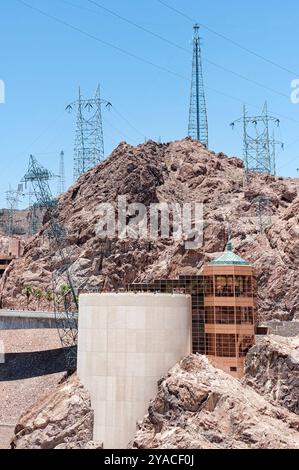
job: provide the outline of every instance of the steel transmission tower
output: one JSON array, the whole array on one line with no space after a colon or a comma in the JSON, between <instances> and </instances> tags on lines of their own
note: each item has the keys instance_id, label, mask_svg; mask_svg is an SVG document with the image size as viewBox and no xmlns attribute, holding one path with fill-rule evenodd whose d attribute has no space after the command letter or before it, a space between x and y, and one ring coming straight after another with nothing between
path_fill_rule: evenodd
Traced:
<instances>
[{"instance_id":1,"label":"steel transmission tower","mask_svg":"<svg viewBox=\"0 0 299 470\"><path fill-rule=\"evenodd\" d=\"M25 183L25 189L30 184L29 193L29 234L32 235L38 231L40 225L41 211L56 204L56 200L52 197L52 193L50 187L49 181L57 177L54 174L40 164L33 155L30 155L28 168L27 172L23 178L21 183Z\"/></svg>"},{"instance_id":2,"label":"steel transmission tower","mask_svg":"<svg viewBox=\"0 0 299 470\"><path fill-rule=\"evenodd\" d=\"M280 120L268 114L267 102L266 102L262 111L261 115L255 116L248 116L245 105L243 109L243 117L231 123L233 129L237 123L242 123L243 127L243 154L247 177L250 171L255 171L260 173L264 173L272 175L276 175L276 146L280 144L283 149L283 143L275 140L274 128L271 133L270 126L273 123L279 126Z\"/></svg>"},{"instance_id":3,"label":"steel transmission tower","mask_svg":"<svg viewBox=\"0 0 299 470\"><path fill-rule=\"evenodd\" d=\"M65 192L65 166L64 155L64 151L62 151L60 152L59 165L59 177L57 191L57 195L59 195Z\"/></svg>"},{"instance_id":4,"label":"steel transmission tower","mask_svg":"<svg viewBox=\"0 0 299 470\"><path fill-rule=\"evenodd\" d=\"M55 316L62 346L64 348L67 365L69 369L76 369L76 363L77 325L78 301L78 290L75 286L70 270L71 262L71 253L68 249L67 233L65 227L58 221L59 213L57 209L57 203L52 194L49 181L55 177L50 171L46 169L31 155L30 157L28 170L22 181L26 184L31 183L36 202L34 206L41 208L47 208L48 227L45 232L54 251L59 255L60 261L60 266L57 275L59 284L60 282L59 303L57 300L57 293L55 289L53 292L54 296Z\"/></svg>"},{"instance_id":5,"label":"steel transmission tower","mask_svg":"<svg viewBox=\"0 0 299 470\"><path fill-rule=\"evenodd\" d=\"M104 104L108 108L112 107L111 103L105 100L101 99L100 92L100 88L99 86L93 99L83 99L80 88L79 89L79 95L78 99L65 108L70 112L75 108L77 111L77 118L75 138L74 161L74 180L104 159L104 144L102 118L102 106Z\"/></svg>"},{"instance_id":6,"label":"steel transmission tower","mask_svg":"<svg viewBox=\"0 0 299 470\"><path fill-rule=\"evenodd\" d=\"M199 26L197 23L194 27L193 48L192 78L191 87L190 107L189 112L189 122L188 135L194 139L199 141L208 146L208 126L207 111L203 78L203 72L201 50L201 39L199 35Z\"/></svg>"},{"instance_id":7,"label":"steel transmission tower","mask_svg":"<svg viewBox=\"0 0 299 470\"><path fill-rule=\"evenodd\" d=\"M28 194L29 200L29 204L28 225L28 231L29 235L33 235L37 233L39 230L41 226L41 212L39 208L38 204L35 200L33 191L29 190Z\"/></svg>"},{"instance_id":8,"label":"steel transmission tower","mask_svg":"<svg viewBox=\"0 0 299 470\"><path fill-rule=\"evenodd\" d=\"M30 155L28 168L27 172L21 181L24 183L26 188L28 184L32 185L33 192L38 203L40 207L44 208L49 207L55 205L55 200L52 196L49 181L57 177L54 174L40 164L33 155Z\"/></svg>"},{"instance_id":9,"label":"steel transmission tower","mask_svg":"<svg viewBox=\"0 0 299 470\"><path fill-rule=\"evenodd\" d=\"M269 227L272 223L272 198L269 196L264 195L260 195L254 199L253 203L255 206L256 214L259 227L260 233L263 233L267 227Z\"/></svg>"},{"instance_id":10,"label":"steel transmission tower","mask_svg":"<svg viewBox=\"0 0 299 470\"><path fill-rule=\"evenodd\" d=\"M18 205L23 194L22 195L23 190L22 185L19 185L17 190L14 190L10 188L9 189L6 193L7 211L7 233L11 236L13 236L15 228L15 216L16 212L18 209Z\"/></svg>"}]
</instances>

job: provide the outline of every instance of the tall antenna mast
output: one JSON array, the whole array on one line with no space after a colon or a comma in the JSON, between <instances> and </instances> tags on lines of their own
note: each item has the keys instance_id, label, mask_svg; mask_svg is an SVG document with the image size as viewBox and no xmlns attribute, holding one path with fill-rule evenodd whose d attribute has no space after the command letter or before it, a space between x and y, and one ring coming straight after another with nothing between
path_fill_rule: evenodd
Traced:
<instances>
[{"instance_id":1,"label":"tall antenna mast","mask_svg":"<svg viewBox=\"0 0 299 470\"><path fill-rule=\"evenodd\" d=\"M206 101L204 88L203 73L201 49L201 39L199 35L199 24L194 24L193 49L192 77L191 86L190 107L189 112L189 120L188 135L194 139L208 146L208 123Z\"/></svg>"}]
</instances>

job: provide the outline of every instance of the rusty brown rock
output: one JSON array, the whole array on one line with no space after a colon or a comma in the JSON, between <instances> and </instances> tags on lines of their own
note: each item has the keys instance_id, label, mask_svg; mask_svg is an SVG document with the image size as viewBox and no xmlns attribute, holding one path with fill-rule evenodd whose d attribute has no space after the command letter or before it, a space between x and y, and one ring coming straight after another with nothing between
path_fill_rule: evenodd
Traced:
<instances>
[{"instance_id":1,"label":"rusty brown rock","mask_svg":"<svg viewBox=\"0 0 299 470\"><path fill-rule=\"evenodd\" d=\"M272 405L252 389L223 372L212 367L206 357L191 355L175 366L164 379L159 382L157 395L150 404L148 414L139 424L135 438L129 445L134 448L189 449L250 449L299 448L299 420L298 416L281 407Z\"/></svg>"},{"instance_id":2,"label":"rusty brown rock","mask_svg":"<svg viewBox=\"0 0 299 470\"><path fill-rule=\"evenodd\" d=\"M278 336L270 336L259 340L256 346L251 349L248 354L246 360L246 374L244 379L244 383L254 388L258 393L263 395L273 403L281 405L287 408L291 411L299 415L299 337L291 338L285 338Z\"/></svg>"},{"instance_id":3,"label":"rusty brown rock","mask_svg":"<svg viewBox=\"0 0 299 470\"><path fill-rule=\"evenodd\" d=\"M21 416L15 428L14 438L11 443L12 449L59 449L86 448L92 447L99 448L100 444L92 442L93 428L93 412L91 408L90 398L89 394L80 383L76 374L47 394Z\"/></svg>"},{"instance_id":4,"label":"rusty brown rock","mask_svg":"<svg viewBox=\"0 0 299 470\"><path fill-rule=\"evenodd\" d=\"M204 261L224 250L227 236L227 222L231 224L233 246L238 254L254 264L257 272L259 291L258 307L261 319L277 318L287 320L298 318L299 292L298 262L299 258L299 215L298 180L285 179L256 174L252 177L249 185L244 185L242 161L209 151L199 143L186 139L166 144L160 144L150 141L135 147L122 142L106 160L82 176L59 200L58 210L60 222L66 225L71 256L71 270L75 280L79 285L87 278L89 287L103 288L107 290L126 287L127 283L148 279L174 277L180 274L197 274ZM121 240L116 237L107 248L96 236L95 228L98 221L98 207L101 202L115 203L119 195L126 195L128 202L141 202L147 204L158 202L203 202L205 206L204 247L194 252L188 252L180 242L172 240ZM10 308L19 308L26 305L26 299L22 293L23 286L30 285L46 290L51 286L52 272L60 268L61 262L55 248L49 245L44 235L47 228L46 223L40 234L28 242L22 259L13 262L3 279L0 288L3 305ZM272 225L264 234L260 234L253 202L260 193L272 196ZM30 308L36 308L36 299L31 299ZM43 301L42 307L48 309L47 302Z\"/></svg>"}]
</instances>

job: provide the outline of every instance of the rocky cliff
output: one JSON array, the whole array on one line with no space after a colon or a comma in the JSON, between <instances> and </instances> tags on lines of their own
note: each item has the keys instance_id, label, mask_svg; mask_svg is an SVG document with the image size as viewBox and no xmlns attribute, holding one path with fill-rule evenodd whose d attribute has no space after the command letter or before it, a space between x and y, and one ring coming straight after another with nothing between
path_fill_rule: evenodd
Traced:
<instances>
[{"instance_id":1,"label":"rocky cliff","mask_svg":"<svg viewBox=\"0 0 299 470\"><path fill-rule=\"evenodd\" d=\"M256 269L259 287L259 314L264 319L278 318L288 320L299 317L298 307L299 299L298 279L299 247L299 201L297 189L298 181L257 174L253 174L249 183L244 183L243 163L239 159L213 153L197 142L187 139L166 144L150 142L134 147L122 142L108 159L82 176L59 200L57 211L59 221L65 225L69 250L68 260L71 265L71 272L78 285L83 285L88 278L88 288L96 287L107 290L120 288L133 281L158 278L175 277L181 274L197 274L203 263L224 249L227 237L227 222L231 224L233 246L239 255L253 263ZM171 239L145 240L120 239L116 237L108 243L103 243L96 234L96 225L100 218L99 205L102 201L115 204L119 195L127 195L127 202L140 202L146 204L161 202L177 203L196 202L204 204L204 246L197 250L187 250L182 242ZM46 214L43 228L39 234L27 244L23 258L13 262L6 272L0 287L4 306L19 308L26 305L26 299L22 293L23 287L27 285L47 290L52 283L52 272L58 272L61 267L61 260L54 246L50 246L45 235L48 226ZM261 194L272 196L272 225L261 235L256 215L254 199ZM31 299L31 309L35 301Z\"/></svg>"},{"instance_id":2,"label":"rocky cliff","mask_svg":"<svg viewBox=\"0 0 299 470\"><path fill-rule=\"evenodd\" d=\"M291 411L299 415L299 337L293 338L284 338L277 336L272 336L258 341L257 345L251 349L246 359L246 373L244 383L250 386L273 403L281 405L287 408Z\"/></svg>"},{"instance_id":3,"label":"rocky cliff","mask_svg":"<svg viewBox=\"0 0 299 470\"><path fill-rule=\"evenodd\" d=\"M74 375L45 396L26 412L21 417L15 429L14 437L11 443L12 449L56 449L79 448L99 448L101 445L92 441L93 425L93 412L91 408L90 398L88 393L80 383L77 377Z\"/></svg>"},{"instance_id":4,"label":"rocky cliff","mask_svg":"<svg viewBox=\"0 0 299 470\"><path fill-rule=\"evenodd\" d=\"M273 406L252 389L220 371L213 368L205 357L192 355L186 358L174 367L159 383L157 395L149 406L149 413L139 425L135 439L129 445L134 448L187 449L268 449L299 448L299 418L281 407Z\"/></svg>"},{"instance_id":5,"label":"rocky cliff","mask_svg":"<svg viewBox=\"0 0 299 470\"><path fill-rule=\"evenodd\" d=\"M247 375L245 381L241 382L214 368L204 356L191 355L172 368L166 376L159 381L157 395L149 405L148 413L137 427L137 434L128 447L139 448L202 448L206 449L253 448L261 449L276 448L299 448L299 416L288 410L284 406L295 409L295 403L298 393L297 375L289 374L282 384L289 387L291 400L284 394L273 401L270 390L275 388L275 376L277 369L273 351L280 351L278 383L285 374L281 373L289 368L290 356L294 357L296 350L292 350L290 345L282 351L283 346L277 346L277 338L269 337L259 348L259 369L247 366ZM16 448L98 448L102 444L92 442L93 416L90 406L90 398L76 377L74 375L37 403L21 417L16 427L12 445ZM265 387L262 376L271 377L270 386ZM258 350L254 347L249 356L256 355Z\"/></svg>"}]
</instances>

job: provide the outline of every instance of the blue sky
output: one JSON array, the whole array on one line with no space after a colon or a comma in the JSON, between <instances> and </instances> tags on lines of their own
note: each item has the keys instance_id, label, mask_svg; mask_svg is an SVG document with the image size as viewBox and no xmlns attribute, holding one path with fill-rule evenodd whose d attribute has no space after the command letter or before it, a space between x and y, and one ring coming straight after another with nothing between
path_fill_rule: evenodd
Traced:
<instances>
[{"instance_id":1,"label":"blue sky","mask_svg":"<svg viewBox=\"0 0 299 470\"><path fill-rule=\"evenodd\" d=\"M121 118L112 110L103 112L105 147L106 155L122 140L138 145L145 137L165 141L183 138L187 134L191 63L192 21L166 8L156 0L96 0L99 4L164 37L190 50L190 53L173 47L93 5L87 0L23 0L27 3L89 34L176 73L182 77L161 70L109 47L27 7L18 0L1 0L0 21L0 79L6 84L6 103L0 105L0 151L1 159L0 188L0 206L5 206L5 192L10 183L15 188L25 172L30 152L54 172L58 171L60 149L65 150L68 184L72 182L72 164L75 116L65 113L65 106L76 98L79 84L86 96L92 95L98 83L102 84L102 97L109 100L131 125ZM258 114L267 98L270 111L282 119L276 138L285 142L286 150L278 155L278 173L285 176L296 176L299 165L299 106L290 101L291 81L299 77L298 55L299 33L298 27L299 5L292 0L272 1L269 7L269 0L245 2L236 1L164 0L169 4L217 32L289 70L283 70L245 51L202 27L204 69L209 121L211 149L233 155L241 155L242 147L241 128L232 131L228 123L242 115L242 102L247 103L250 113ZM264 85L265 89L211 64L208 60Z\"/></svg>"}]
</instances>

